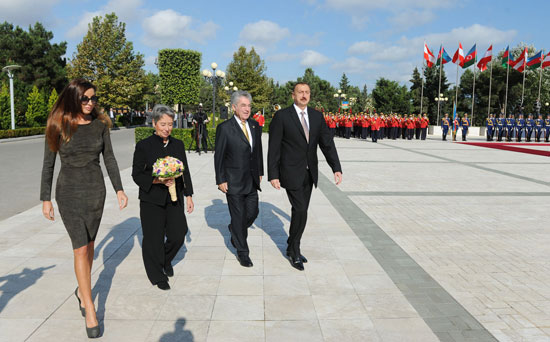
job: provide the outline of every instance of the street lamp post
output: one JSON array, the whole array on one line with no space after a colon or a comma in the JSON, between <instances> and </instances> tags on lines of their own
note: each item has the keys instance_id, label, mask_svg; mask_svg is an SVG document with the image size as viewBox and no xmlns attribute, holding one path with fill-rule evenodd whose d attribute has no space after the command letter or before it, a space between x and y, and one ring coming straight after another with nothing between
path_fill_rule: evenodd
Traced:
<instances>
[{"instance_id":1,"label":"street lamp post","mask_svg":"<svg viewBox=\"0 0 550 342\"><path fill-rule=\"evenodd\" d=\"M11 65L4 67L2 70L7 73L10 81L10 93L11 115L11 129L15 129L15 119L14 100L14 95L13 76L14 76L13 72L16 68L17 69L21 67L18 65Z\"/></svg>"},{"instance_id":2,"label":"street lamp post","mask_svg":"<svg viewBox=\"0 0 550 342\"><path fill-rule=\"evenodd\" d=\"M213 93L212 110L213 116L212 127L215 128L216 124L215 110L216 88L223 78L225 78L225 73L220 70L216 70L218 66L216 62L211 63L212 72L206 69L202 70L202 74L206 80L212 84L213 88Z\"/></svg>"},{"instance_id":3,"label":"street lamp post","mask_svg":"<svg viewBox=\"0 0 550 342\"><path fill-rule=\"evenodd\" d=\"M234 86L234 84L231 80L224 88L224 89L229 97L230 99L232 94L232 93L238 90L238 87ZM230 102L225 104L229 111L231 111Z\"/></svg>"},{"instance_id":4,"label":"street lamp post","mask_svg":"<svg viewBox=\"0 0 550 342\"><path fill-rule=\"evenodd\" d=\"M437 96L434 100L438 102L438 110L437 121L437 125L441 124L440 123L439 120L440 108L441 102L445 102L448 101L448 97L444 97L444 94L440 93L438 98Z\"/></svg>"},{"instance_id":5,"label":"street lamp post","mask_svg":"<svg viewBox=\"0 0 550 342\"><path fill-rule=\"evenodd\" d=\"M342 90L338 89L337 91L338 92L333 95L334 98L338 99L339 104L339 108L340 108L342 104L342 100L346 98L346 94L342 93Z\"/></svg>"}]
</instances>

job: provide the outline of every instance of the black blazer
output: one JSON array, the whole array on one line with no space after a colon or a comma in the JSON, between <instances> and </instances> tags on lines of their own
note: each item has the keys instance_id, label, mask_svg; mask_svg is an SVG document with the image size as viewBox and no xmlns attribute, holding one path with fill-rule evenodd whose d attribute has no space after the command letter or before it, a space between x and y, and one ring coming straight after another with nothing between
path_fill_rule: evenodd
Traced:
<instances>
[{"instance_id":1,"label":"black blazer","mask_svg":"<svg viewBox=\"0 0 550 342\"><path fill-rule=\"evenodd\" d=\"M178 200L182 200L184 196L191 196L193 193L193 188L186 156L184 142L170 136L168 145L165 148L162 138L154 134L151 136L142 140L136 144L133 160L132 176L134 181L139 187L139 199L146 202L150 202L159 205L163 205L167 203L169 194L168 188L163 184L153 184L152 168L157 159L169 156L177 158L184 164L184 169L183 176L176 178L176 187Z\"/></svg>"},{"instance_id":2,"label":"black blazer","mask_svg":"<svg viewBox=\"0 0 550 342\"><path fill-rule=\"evenodd\" d=\"M304 171L309 168L315 187L318 181L318 167L317 146L319 146L333 172L342 172L338 156L332 136L321 113L311 107L307 108L309 123L309 145L306 139L304 131L295 109L293 105L275 113L269 127L268 172L268 180L279 179L282 187L292 190L298 189L303 185L304 177L308 174Z\"/></svg>"},{"instance_id":3,"label":"black blazer","mask_svg":"<svg viewBox=\"0 0 550 342\"><path fill-rule=\"evenodd\" d=\"M217 126L216 133L214 162L216 178L216 184L228 182L228 194L248 194L255 190L260 190L260 181L259 177L264 175L263 164L263 157L261 137L261 128L255 120L249 118L247 121L251 131L253 148L250 148L250 144L246 138L242 129L237 122L235 118L230 118Z\"/></svg>"}]
</instances>

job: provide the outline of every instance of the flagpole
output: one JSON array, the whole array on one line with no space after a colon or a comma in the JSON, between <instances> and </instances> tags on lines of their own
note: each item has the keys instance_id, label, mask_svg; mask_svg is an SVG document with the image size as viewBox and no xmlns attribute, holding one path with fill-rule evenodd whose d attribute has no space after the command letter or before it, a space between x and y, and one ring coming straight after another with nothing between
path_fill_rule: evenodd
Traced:
<instances>
[{"instance_id":1,"label":"flagpole","mask_svg":"<svg viewBox=\"0 0 550 342\"><path fill-rule=\"evenodd\" d=\"M504 109L504 113L505 119L507 116L507 104L508 94L509 76L509 66L511 53L508 49L508 56L507 67L506 81L505 98Z\"/></svg>"},{"instance_id":2,"label":"flagpole","mask_svg":"<svg viewBox=\"0 0 550 342\"><path fill-rule=\"evenodd\" d=\"M524 68L523 73L523 79L522 92L520 110L520 114L523 114L524 93L525 83L525 77L527 66L527 52L526 47L522 53L524 54L523 59Z\"/></svg>"},{"instance_id":3,"label":"flagpole","mask_svg":"<svg viewBox=\"0 0 550 342\"><path fill-rule=\"evenodd\" d=\"M458 99L458 93L459 77L459 63L457 63L456 69L457 67L456 76L456 82L455 87L456 85L455 99L455 103L457 103Z\"/></svg>"},{"instance_id":4,"label":"flagpole","mask_svg":"<svg viewBox=\"0 0 550 342\"><path fill-rule=\"evenodd\" d=\"M424 59L423 57L421 72L421 91L420 108L420 114L422 114L423 110L423 99L424 79Z\"/></svg>"},{"instance_id":5,"label":"flagpole","mask_svg":"<svg viewBox=\"0 0 550 342\"><path fill-rule=\"evenodd\" d=\"M536 114L540 114L541 100L540 96L541 94L542 75L542 64L544 60L544 50L542 50L541 54L541 58L540 73L539 80L538 99L537 98L538 106L538 113Z\"/></svg>"},{"instance_id":6,"label":"flagpole","mask_svg":"<svg viewBox=\"0 0 550 342\"><path fill-rule=\"evenodd\" d=\"M443 57L442 52L443 54L443 47L441 42L440 53L439 51L440 57L440 65L439 84L437 98L440 98L441 90L441 77L442 73ZM436 101L438 102L437 113L437 122L439 122L440 116L440 105L441 101Z\"/></svg>"},{"instance_id":7,"label":"flagpole","mask_svg":"<svg viewBox=\"0 0 550 342\"><path fill-rule=\"evenodd\" d=\"M476 74L477 58L477 47L476 45L475 58L473 66L474 67L473 76L473 84L472 97L471 116L472 124L474 124L474 110L475 92L475 83L476 77L475 79Z\"/></svg>"},{"instance_id":8,"label":"flagpole","mask_svg":"<svg viewBox=\"0 0 550 342\"><path fill-rule=\"evenodd\" d=\"M492 70L493 66L492 59L492 55L491 56L491 61L488 63L492 64L490 66L490 79L489 90L488 107L488 117L490 113L491 103L492 78ZM492 51L491 53L492 54Z\"/></svg>"}]
</instances>

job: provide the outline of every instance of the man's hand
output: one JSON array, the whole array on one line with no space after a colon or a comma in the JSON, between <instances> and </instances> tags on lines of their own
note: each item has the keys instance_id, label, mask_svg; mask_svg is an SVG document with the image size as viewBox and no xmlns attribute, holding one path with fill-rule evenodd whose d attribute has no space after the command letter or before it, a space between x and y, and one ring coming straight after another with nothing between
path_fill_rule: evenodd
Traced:
<instances>
[{"instance_id":1,"label":"man's hand","mask_svg":"<svg viewBox=\"0 0 550 342\"><path fill-rule=\"evenodd\" d=\"M335 172L334 175L335 184L337 185L341 184L341 183L343 179L342 173L340 172Z\"/></svg>"},{"instance_id":2,"label":"man's hand","mask_svg":"<svg viewBox=\"0 0 550 342\"><path fill-rule=\"evenodd\" d=\"M262 176L259 176L259 181L261 184L262 178Z\"/></svg>"},{"instance_id":3,"label":"man's hand","mask_svg":"<svg viewBox=\"0 0 550 342\"><path fill-rule=\"evenodd\" d=\"M49 220L54 221L54 211L53 206L51 201L43 201L43 207L42 209L44 217Z\"/></svg>"},{"instance_id":4,"label":"man's hand","mask_svg":"<svg viewBox=\"0 0 550 342\"><path fill-rule=\"evenodd\" d=\"M218 189L224 193L227 193L228 187L227 182L223 182L225 183L222 183L218 185Z\"/></svg>"},{"instance_id":5,"label":"man's hand","mask_svg":"<svg viewBox=\"0 0 550 342\"><path fill-rule=\"evenodd\" d=\"M279 179L273 179L272 181L271 179L271 184L275 189L280 190L280 183Z\"/></svg>"},{"instance_id":6,"label":"man's hand","mask_svg":"<svg viewBox=\"0 0 550 342\"><path fill-rule=\"evenodd\" d=\"M186 203L187 211L189 214L193 212L194 208L194 203L191 196L187 196L186 199L187 199Z\"/></svg>"}]
</instances>

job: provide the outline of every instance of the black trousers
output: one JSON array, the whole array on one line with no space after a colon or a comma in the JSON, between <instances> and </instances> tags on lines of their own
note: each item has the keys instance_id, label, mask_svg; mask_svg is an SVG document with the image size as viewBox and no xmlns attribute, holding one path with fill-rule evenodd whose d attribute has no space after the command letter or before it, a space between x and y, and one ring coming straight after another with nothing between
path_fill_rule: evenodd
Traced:
<instances>
[{"instance_id":1,"label":"black trousers","mask_svg":"<svg viewBox=\"0 0 550 342\"><path fill-rule=\"evenodd\" d=\"M181 199L177 202L170 202L162 206L148 202L140 201L140 215L143 235L142 248L142 255L147 276L153 285L159 282L169 280L164 273L164 267L170 265L172 261L184 243L185 236L188 231L188 227L185 215L185 208Z\"/></svg>"},{"instance_id":2,"label":"black trousers","mask_svg":"<svg viewBox=\"0 0 550 342\"><path fill-rule=\"evenodd\" d=\"M371 139L372 137L372 142L377 142L378 138L378 130L372 130Z\"/></svg>"},{"instance_id":3,"label":"black trousers","mask_svg":"<svg viewBox=\"0 0 550 342\"><path fill-rule=\"evenodd\" d=\"M442 140L446 141L444 140L446 140L447 133L448 135L449 128L443 128L443 136Z\"/></svg>"},{"instance_id":4,"label":"black trousers","mask_svg":"<svg viewBox=\"0 0 550 342\"><path fill-rule=\"evenodd\" d=\"M258 202L258 197L257 190L253 190L250 194L226 194L231 220L230 228L231 238L237 250L237 254L240 256L249 256L249 248L247 243L248 229L254 222L259 213Z\"/></svg>"},{"instance_id":5,"label":"black trousers","mask_svg":"<svg viewBox=\"0 0 550 342\"><path fill-rule=\"evenodd\" d=\"M291 220L289 234L287 241L287 251L292 257L297 257L301 254L300 249L300 243L307 221L307 213L311 196L313 184L313 180L309 170L303 170L308 174L304 176L304 181L301 188L293 190L286 190L290 203L292 207L291 212Z\"/></svg>"},{"instance_id":6,"label":"black trousers","mask_svg":"<svg viewBox=\"0 0 550 342\"><path fill-rule=\"evenodd\" d=\"M425 128L421 128L421 140L426 140L427 134L427 127Z\"/></svg>"}]
</instances>

